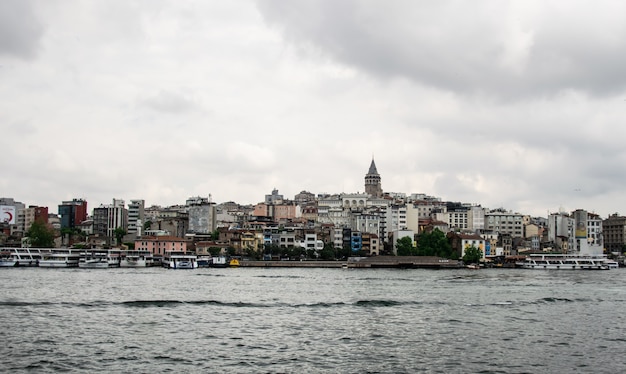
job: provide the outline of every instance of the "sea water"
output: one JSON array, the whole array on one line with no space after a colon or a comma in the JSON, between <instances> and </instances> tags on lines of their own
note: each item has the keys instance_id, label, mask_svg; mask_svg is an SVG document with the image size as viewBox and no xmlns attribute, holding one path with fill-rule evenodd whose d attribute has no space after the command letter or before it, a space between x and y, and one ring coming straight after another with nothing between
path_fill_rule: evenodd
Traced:
<instances>
[{"instance_id":1,"label":"sea water","mask_svg":"<svg viewBox=\"0 0 626 374\"><path fill-rule=\"evenodd\" d=\"M584 373L626 373L626 270L596 271L554 271L511 269L441 270L264 268L169 270L158 268L132 269L58 269L14 268L0 270L0 347L2 372L251 373Z\"/></svg>"}]
</instances>

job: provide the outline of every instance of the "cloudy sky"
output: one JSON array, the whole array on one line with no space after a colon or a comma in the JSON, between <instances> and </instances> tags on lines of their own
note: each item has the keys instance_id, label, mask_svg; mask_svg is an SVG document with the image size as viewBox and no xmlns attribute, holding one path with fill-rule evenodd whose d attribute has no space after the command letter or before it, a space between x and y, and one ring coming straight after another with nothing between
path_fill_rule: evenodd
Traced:
<instances>
[{"instance_id":1,"label":"cloudy sky","mask_svg":"<svg viewBox=\"0 0 626 374\"><path fill-rule=\"evenodd\" d=\"M88 200L90 209L115 199L145 199L147 205L181 204L190 196L209 196L216 202L258 203L275 187L289 199L302 190L318 193L363 192L364 177L373 156L385 191L425 194L545 217L548 211L586 209L605 215L626 210L626 1L502 1L370 1L366 0L256 1L121 1L5 0L0 2L0 135L3 151L0 160L0 197L11 197L26 204L48 206L53 213L62 200L80 197Z\"/></svg>"}]
</instances>

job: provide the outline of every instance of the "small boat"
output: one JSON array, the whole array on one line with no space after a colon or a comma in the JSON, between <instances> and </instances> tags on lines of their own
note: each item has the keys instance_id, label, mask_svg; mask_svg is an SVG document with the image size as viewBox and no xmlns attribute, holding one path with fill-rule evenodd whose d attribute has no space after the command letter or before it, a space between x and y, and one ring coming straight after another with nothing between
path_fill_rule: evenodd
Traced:
<instances>
[{"instance_id":1,"label":"small boat","mask_svg":"<svg viewBox=\"0 0 626 374\"><path fill-rule=\"evenodd\" d=\"M167 252L163 257L162 263L163 267L171 269L194 269L198 268L197 257L195 254L189 254L185 252Z\"/></svg>"},{"instance_id":2,"label":"small boat","mask_svg":"<svg viewBox=\"0 0 626 374\"><path fill-rule=\"evenodd\" d=\"M201 268L205 268L210 267L212 259L211 256L199 256L197 257L198 267Z\"/></svg>"},{"instance_id":3,"label":"small boat","mask_svg":"<svg viewBox=\"0 0 626 374\"><path fill-rule=\"evenodd\" d=\"M230 264L227 261L226 257L222 256L217 256L219 257L213 257L209 266L211 267L222 268L226 267Z\"/></svg>"},{"instance_id":4,"label":"small boat","mask_svg":"<svg viewBox=\"0 0 626 374\"><path fill-rule=\"evenodd\" d=\"M465 266L467 267L465 268L470 269L476 270L480 269L480 266L478 264L470 264Z\"/></svg>"},{"instance_id":5,"label":"small boat","mask_svg":"<svg viewBox=\"0 0 626 374\"><path fill-rule=\"evenodd\" d=\"M9 251L3 251L1 252L0 253L0 267L12 267L16 266L17 261L11 256L11 252Z\"/></svg>"},{"instance_id":6,"label":"small boat","mask_svg":"<svg viewBox=\"0 0 626 374\"><path fill-rule=\"evenodd\" d=\"M609 270L614 269L618 269L619 267L619 263L617 261L611 260L607 260L606 262L608 266Z\"/></svg>"},{"instance_id":7,"label":"small boat","mask_svg":"<svg viewBox=\"0 0 626 374\"><path fill-rule=\"evenodd\" d=\"M238 259L234 258L229 261L229 267L240 267L240 263Z\"/></svg>"}]
</instances>

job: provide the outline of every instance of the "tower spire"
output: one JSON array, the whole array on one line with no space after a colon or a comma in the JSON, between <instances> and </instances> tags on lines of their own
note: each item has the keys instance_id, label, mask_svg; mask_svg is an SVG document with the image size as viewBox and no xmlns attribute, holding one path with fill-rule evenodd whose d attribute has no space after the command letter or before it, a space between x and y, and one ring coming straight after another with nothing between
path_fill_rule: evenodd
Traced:
<instances>
[{"instance_id":1,"label":"tower spire","mask_svg":"<svg viewBox=\"0 0 626 374\"><path fill-rule=\"evenodd\" d=\"M383 194L381 184L381 178L377 170L373 156L368 172L365 177L365 191L366 193L376 197L382 197Z\"/></svg>"}]
</instances>

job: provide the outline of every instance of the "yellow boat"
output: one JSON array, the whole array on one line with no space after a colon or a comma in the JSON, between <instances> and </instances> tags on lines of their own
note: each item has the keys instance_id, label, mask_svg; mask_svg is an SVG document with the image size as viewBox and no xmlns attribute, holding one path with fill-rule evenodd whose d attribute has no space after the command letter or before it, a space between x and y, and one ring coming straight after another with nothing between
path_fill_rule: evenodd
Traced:
<instances>
[{"instance_id":1,"label":"yellow boat","mask_svg":"<svg viewBox=\"0 0 626 374\"><path fill-rule=\"evenodd\" d=\"M240 263L238 259L231 259L229 263L229 266L232 267L239 267L240 265Z\"/></svg>"}]
</instances>

